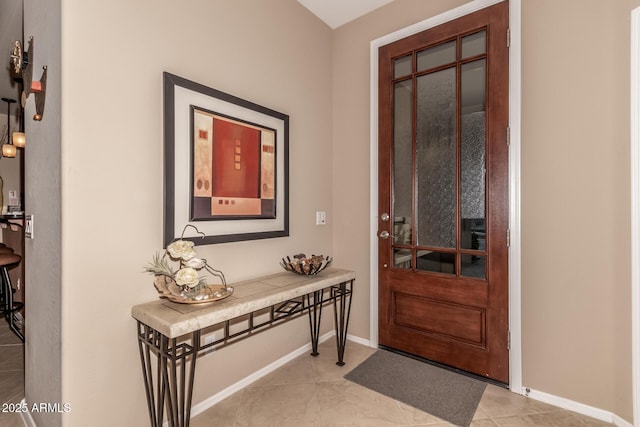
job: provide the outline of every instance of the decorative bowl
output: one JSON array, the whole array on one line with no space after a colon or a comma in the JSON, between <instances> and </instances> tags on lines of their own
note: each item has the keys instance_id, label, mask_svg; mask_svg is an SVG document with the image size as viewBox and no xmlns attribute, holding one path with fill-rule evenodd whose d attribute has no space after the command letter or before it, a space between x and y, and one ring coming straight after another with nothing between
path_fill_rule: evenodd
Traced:
<instances>
[{"instance_id":1,"label":"decorative bowl","mask_svg":"<svg viewBox=\"0 0 640 427\"><path fill-rule=\"evenodd\" d=\"M281 259L280 265L286 270L301 275L315 275L327 267L332 262L332 258L330 256L318 255L313 255L308 257L304 254L298 254L291 257L287 256Z\"/></svg>"},{"instance_id":2,"label":"decorative bowl","mask_svg":"<svg viewBox=\"0 0 640 427\"><path fill-rule=\"evenodd\" d=\"M199 304L213 302L227 298L233 294L233 288L224 284L214 284L202 285L192 288L177 285L173 278L165 275L156 275L154 278L154 285L161 298L165 298L173 302L185 304Z\"/></svg>"}]
</instances>

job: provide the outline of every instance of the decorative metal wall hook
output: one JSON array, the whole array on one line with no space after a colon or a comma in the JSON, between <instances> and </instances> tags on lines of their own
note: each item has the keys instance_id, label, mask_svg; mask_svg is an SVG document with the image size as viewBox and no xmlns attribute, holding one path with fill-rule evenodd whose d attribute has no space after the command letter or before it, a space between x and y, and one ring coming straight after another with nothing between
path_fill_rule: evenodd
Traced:
<instances>
[{"instance_id":1,"label":"decorative metal wall hook","mask_svg":"<svg viewBox=\"0 0 640 427\"><path fill-rule=\"evenodd\" d=\"M23 82L23 89L21 103L24 109L28 98L31 93L35 93L36 113L33 118L35 121L41 121L43 117L46 93L47 66L43 66L43 73L39 81L33 81L33 75L34 53L34 36L29 37L29 46L28 51L23 52L21 43L18 39L14 43L14 47L10 55L11 65L11 73L14 80Z\"/></svg>"},{"instance_id":2,"label":"decorative metal wall hook","mask_svg":"<svg viewBox=\"0 0 640 427\"><path fill-rule=\"evenodd\" d=\"M26 56L23 52L22 47L20 40L15 40L13 48L10 55L10 69L11 75L14 80L22 79L22 74L25 67L26 69L26 64L27 60Z\"/></svg>"},{"instance_id":3,"label":"decorative metal wall hook","mask_svg":"<svg viewBox=\"0 0 640 427\"><path fill-rule=\"evenodd\" d=\"M47 67L48 66L44 66L42 75L39 82L33 82L32 87L32 91L35 97L35 101L36 113L33 118L36 121L41 121L43 117L46 94ZM38 86L38 90L34 89Z\"/></svg>"},{"instance_id":4,"label":"decorative metal wall hook","mask_svg":"<svg viewBox=\"0 0 640 427\"><path fill-rule=\"evenodd\" d=\"M23 108L26 103L26 99L31 91L33 72L34 44L34 38L32 35L29 40L29 48L26 53L26 58L25 65L23 73L23 95L22 104Z\"/></svg>"},{"instance_id":5,"label":"decorative metal wall hook","mask_svg":"<svg viewBox=\"0 0 640 427\"><path fill-rule=\"evenodd\" d=\"M31 36L29 40L29 47L28 51L24 51L20 40L15 40L13 49L10 55L10 69L12 78L17 81L22 81L25 87L23 89L30 90L32 72L31 72L33 60L33 36Z\"/></svg>"},{"instance_id":6,"label":"decorative metal wall hook","mask_svg":"<svg viewBox=\"0 0 640 427\"><path fill-rule=\"evenodd\" d=\"M22 46L19 40L15 40L13 48L10 55L10 71L12 78L16 79L21 77L22 67L23 62L22 51Z\"/></svg>"}]
</instances>

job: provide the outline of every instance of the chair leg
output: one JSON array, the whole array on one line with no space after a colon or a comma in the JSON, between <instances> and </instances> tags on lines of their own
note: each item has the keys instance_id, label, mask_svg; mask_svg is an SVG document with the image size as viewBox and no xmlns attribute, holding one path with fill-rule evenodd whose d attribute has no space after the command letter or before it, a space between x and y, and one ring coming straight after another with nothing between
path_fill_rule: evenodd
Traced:
<instances>
[{"instance_id":1,"label":"chair leg","mask_svg":"<svg viewBox=\"0 0 640 427\"><path fill-rule=\"evenodd\" d=\"M7 301L5 295L6 294L5 289L6 288L4 275L3 274L1 278L0 276L0 308L3 315L7 310Z\"/></svg>"},{"instance_id":2,"label":"chair leg","mask_svg":"<svg viewBox=\"0 0 640 427\"><path fill-rule=\"evenodd\" d=\"M10 309L6 295L8 286L6 282L5 273L6 269L4 267L0 267L1 272L0 281L0 301L2 312L2 314L6 316L6 314Z\"/></svg>"},{"instance_id":3,"label":"chair leg","mask_svg":"<svg viewBox=\"0 0 640 427\"><path fill-rule=\"evenodd\" d=\"M4 310L5 317L11 330L17 335L22 342L24 342L24 335L17 325L15 319L14 313L22 308L22 303L13 301L13 291L8 271L6 267L2 267L2 278L4 295L5 299Z\"/></svg>"}]
</instances>

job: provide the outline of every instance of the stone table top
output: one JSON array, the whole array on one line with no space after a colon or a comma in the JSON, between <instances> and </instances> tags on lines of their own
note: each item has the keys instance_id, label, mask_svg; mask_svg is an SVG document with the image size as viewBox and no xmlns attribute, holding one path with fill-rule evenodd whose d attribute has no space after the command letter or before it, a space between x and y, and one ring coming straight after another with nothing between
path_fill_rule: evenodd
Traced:
<instances>
[{"instance_id":1,"label":"stone table top","mask_svg":"<svg viewBox=\"0 0 640 427\"><path fill-rule=\"evenodd\" d=\"M283 302L335 285L350 281L355 279L355 272L347 270L329 268L314 276L303 276L288 272L281 272L236 283L231 285L234 289L233 294L222 300L200 304L183 304L171 302L165 299L161 299L151 302L133 306L131 313L135 319L149 326L169 338L175 338Z\"/></svg>"}]
</instances>

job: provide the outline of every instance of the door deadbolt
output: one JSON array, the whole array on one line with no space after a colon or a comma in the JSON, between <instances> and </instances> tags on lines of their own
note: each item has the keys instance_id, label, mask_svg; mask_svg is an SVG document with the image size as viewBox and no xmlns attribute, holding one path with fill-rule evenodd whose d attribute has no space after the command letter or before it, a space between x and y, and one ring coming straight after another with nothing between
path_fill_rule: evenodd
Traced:
<instances>
[{"instance_id":1,"label":"door deadbolt","mask_svg":"<svg viewBox=\"0 0 640 427\"><path fill-rule=\"evenodd\" d=\"M380 219L384 222L385 222L389 221L390 217L388 213L383 213L380 215Z\"/></svg>"}]
</instances>

